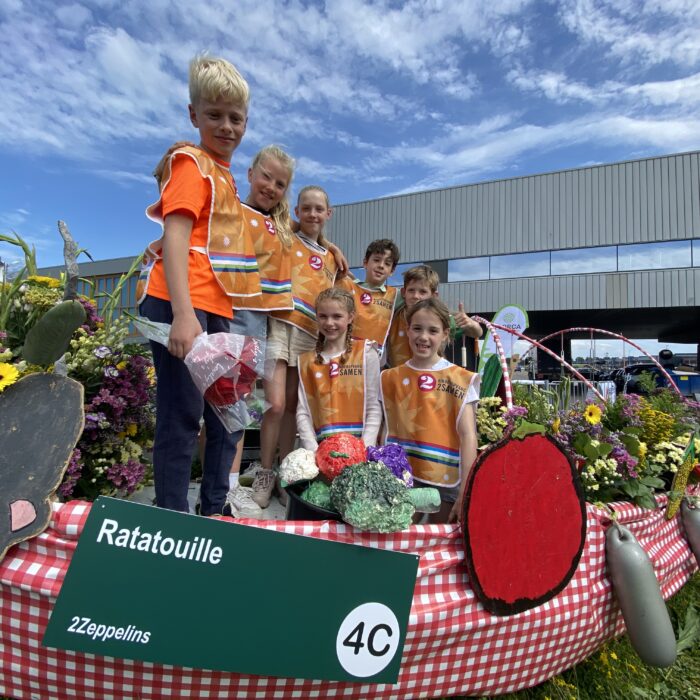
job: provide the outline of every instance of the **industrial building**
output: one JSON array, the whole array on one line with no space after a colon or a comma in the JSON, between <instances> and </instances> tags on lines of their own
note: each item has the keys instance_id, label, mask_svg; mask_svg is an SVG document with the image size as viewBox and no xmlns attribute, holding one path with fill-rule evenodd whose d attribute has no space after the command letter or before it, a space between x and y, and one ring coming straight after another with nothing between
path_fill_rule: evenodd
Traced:
<instances>
[{"instance_id":1,"label":"industrial building","mask_svg":"<svg viewBox=\"0 0 700 700\"><path fill-rule=\"evenodd\" d=\"M516 303L528 310L530 322L528 334L536 338L570 326L593 326L618 332L630 338L652 338L663 342L700 343L700 152L696 151L453 187L337 206L328 227L329 237L340 245L352 265L360 267L367 243L376 238L391 237L401 248L401 271L422 261L434 267L442 279L440 294L453 309L462 300L467 310L488 317L505 304ZM95 280L97 290L111 290L120 274L129 268L132 257L81 265L81 273ZM122 308L134 308L134 283L123 290Z\"/></svg>"}]
</instances>

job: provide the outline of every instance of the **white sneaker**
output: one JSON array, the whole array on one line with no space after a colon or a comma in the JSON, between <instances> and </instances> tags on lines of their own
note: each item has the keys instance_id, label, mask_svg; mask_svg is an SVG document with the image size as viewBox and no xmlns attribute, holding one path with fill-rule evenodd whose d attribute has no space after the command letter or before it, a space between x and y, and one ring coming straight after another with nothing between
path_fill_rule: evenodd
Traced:
<instances>
[{"instance_id":1,"label":"white sneaker","mask_svg":"<svg viewBox=\"0 0 700 700\"><path fill-rule=\"evenodd\" d=\"M255 461L250 464L246 470L239 475L239 484L248 487L252 485L258 473L263 470L261 463L259 461Z\"/></svg>"},{"instance_id":2,"label":"white sneaker","mask_svg":"<svg viewBox=\"0 0 700 700\"><path fill-rule=\"evenodd\" d=\"M243 487L238 484L228 492L226 499L226 503L229 507L233 518L244 518L263 519L263 512L259 505L253 501L250 488Z\"/></svg>"},{"instance_id":3,"label":"white sneaker","mask_svg":"<svg viewBox=\"0 0 700 700\"><path fill-rule=\"evenodd\" d=\"M252 491L252 499L262 508L268 508L275 485L276 479L275 471L271 470L262 469L256 473L251 489Z\"/></svg>"}]
</instances>

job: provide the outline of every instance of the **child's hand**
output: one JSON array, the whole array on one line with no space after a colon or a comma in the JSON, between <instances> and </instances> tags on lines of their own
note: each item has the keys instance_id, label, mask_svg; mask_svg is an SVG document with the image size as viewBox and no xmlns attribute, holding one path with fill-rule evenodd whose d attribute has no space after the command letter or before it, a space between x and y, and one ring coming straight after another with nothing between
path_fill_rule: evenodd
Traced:
<instances>
[{"instance_id":1,"label":"child's hand","mask_svg":"<svg viewBox=\"0 0 700 700\"><path fill-rule=\"evenodd\" d=\"M481 326L475 321L470 318L465 312L463 303L459 301L458 312L454 316L455 325L462 330L465 335L478 338L482 336Z\"/></svg>"},{"instance_id":2,"label":"child's hand","mask_svg":"<svg viewBox=\"0 0 700 700\"><path fill-rule=\"evenodd\" d=\"M329 243L328 249L334 257L338 270L337 275L338 279L343 277L349 272L349 264L341 249L333 243Z\"/></svg>"},{"instance_id":3,"label":"child's hand","mask_svg":"<svg viewBox=\"0 0 700 700\"><path fill-rule=\"evenodd\" d=\"M196 147L194 143L186 141L180 141L182 142L177 142L170 147L161 159L155 168L152 174L160 185L164 168L167 161L175 150L185 147Z\"/></svg>"},{"instance_id":4,"label":"child's hand","mask_svg":"<svg viewBox=\"0 0 700 700\"><path fill-rule=\"evenodd\" d=\"M168 349L171 354L180 359L184 359L191 349L194 339L203 332L203 330L195 314L195 313L174 317L168 343Z\"/></svg>"},{"instance_id":5,"label":"child's hand","mask_svg":"<svg viewBox=\"0 0 700 700\"><path fill-rule=\"evenodd\" d=\"M452 523L456 523L460 522L461 508L461 498L459 498L454 504L450 512L447 520L448 524Z\"/></svg>"}]
</instances>

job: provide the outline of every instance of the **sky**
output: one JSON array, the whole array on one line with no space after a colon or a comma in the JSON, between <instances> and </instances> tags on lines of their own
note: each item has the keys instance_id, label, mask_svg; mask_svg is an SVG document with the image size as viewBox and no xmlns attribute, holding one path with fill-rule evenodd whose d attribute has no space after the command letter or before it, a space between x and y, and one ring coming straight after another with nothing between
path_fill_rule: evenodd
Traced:
<instances>
[{"instance_id":1,"label":"sky","mask_svg":"<svg viewBox=\"0 0 700 700\"><path fill-rule=\"evenodd\" d=\"M201 50L229 59L249 81L252 95L247 132L231 166L243 196L247 194L246 170L254 154L267 143L278 143L297 159L293 192L305 184L322 184L334 205L435 188L698 149L700 141L700 5L696 0L449 0L300 2L295 0L209 0L203 4L180 0L64 2L53 0L0 0L0 233L15 231L36 247L39 265L61 264L63 252L55 221L65 219L77 242L97 260L138 254L160 231L142 212L158 195L151 171L166 148L175 140L197 138L187 116L187 69L189 60ZM0 257L13 265L19 258L17 250L0 245Z\"/></svg>"}]
</instances>

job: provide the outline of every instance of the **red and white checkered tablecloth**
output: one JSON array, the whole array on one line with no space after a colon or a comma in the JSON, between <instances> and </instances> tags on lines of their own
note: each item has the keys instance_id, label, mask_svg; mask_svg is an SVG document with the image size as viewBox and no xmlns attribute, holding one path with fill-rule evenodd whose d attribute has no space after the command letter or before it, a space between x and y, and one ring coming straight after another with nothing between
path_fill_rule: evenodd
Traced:
<instances>
[{"instance_id":1,"label":"red and white checkered tablecloth","mask_svg":"<svg viewBox=\"0 0 700 700\"><path fill-rule=\"evenodd\" d=\"M399 680L396 685L321 681L253 676L153 664L41 647L41 639L91 504L76 501L55 506L51 525L41 536L13 547L0 564L0 693L15 699L36 698L140 698L146 700L158 698L431 698L459 695L495 695L536 685L585 659L605 640L624 632L624 624L613 597L605 566L604 533L610 522L606 512L588 504L588 539L578 569L568 586L550 602L510 618L490 615L474 598L463 563L464 551L461 535L453 525L415 526L408 531L387 535L360 532L345 524L324 522L238 521L248 525L330 540L418 554L420 562ZM613 505L621 523L629 527L650 557L665 599L680 589L698 568L677 518L667 522L662 508L652 511L621 503Z\"/></svg>"}]
</instances>

